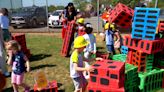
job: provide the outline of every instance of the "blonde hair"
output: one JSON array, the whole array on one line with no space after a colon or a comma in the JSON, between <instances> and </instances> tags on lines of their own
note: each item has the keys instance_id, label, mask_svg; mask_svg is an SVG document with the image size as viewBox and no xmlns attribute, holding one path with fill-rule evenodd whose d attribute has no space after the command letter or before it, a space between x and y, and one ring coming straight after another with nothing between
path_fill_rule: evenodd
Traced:
<instances>
[{"instance_id":1,"label":"blonde hair","mask_svg":"<svg viewBox=\"0 0 164 92\"><path fill-rule=\"evenodd\" d=\"M10 40L7 44L7 47L5 48L9 49L13 49L17 51L20 51L21 49L21 48L18 42L14 40Z\"/></svg>"}]
</instances>

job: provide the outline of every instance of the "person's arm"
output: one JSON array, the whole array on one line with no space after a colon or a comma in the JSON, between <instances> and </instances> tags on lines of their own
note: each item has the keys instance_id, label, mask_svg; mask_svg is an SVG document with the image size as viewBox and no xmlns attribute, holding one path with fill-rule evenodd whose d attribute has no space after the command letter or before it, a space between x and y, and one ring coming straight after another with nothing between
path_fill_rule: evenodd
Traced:
<instances>
[{"instance_id":1,"label":"person's arm","mask_svg":"<svg viewBox=\"0 0 164 92\"><path fill-rule=\"evenodd\" d=\"M9 56L7 62L8 65L12 65L12 59L13 55L11 50L9 50L7 51Z\"/></svg>"},{"instance_id":2,"label":"person's arm","mask_svg":"<svg viewBox=\"0 0 164 92\"><path fill-rule=\"evenodd\" d=\"M24 59L26 62L26 68L27 66L26 71L29 72L30 70L30 64L29 59L25 56L27 55L24 55Z\"/></svg>"},{"instance_id":3,"label":"person's arm","mask_svg":"<svg viewBox=\"0 0 164 92\"><path fill-rule=\"evenodd\" d=\"M88 67L82 68L84 67L78 67L77 63L73 63L74 67L76 71L89 71L90 72L94 70L92 67Z\"/></svg>"}]
</instances>

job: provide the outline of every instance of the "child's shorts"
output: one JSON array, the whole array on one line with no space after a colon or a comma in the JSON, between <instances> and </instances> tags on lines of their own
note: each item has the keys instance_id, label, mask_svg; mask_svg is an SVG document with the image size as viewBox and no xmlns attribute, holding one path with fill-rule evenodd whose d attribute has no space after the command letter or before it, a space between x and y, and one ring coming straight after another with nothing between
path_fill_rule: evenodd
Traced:
<instances>
[{"instance_id":1,"label":"child's shorts","mask_svg":"<svg viewBox=\"0 0 164 92\"><path fill-rule=\"evenodd\" d=\"M110 53L114 53L114 46L112 45L106 45L107 47L108 52Z\"/></svg>"},{"instance_id":2,"label":"child's shorts","mask_svg":"<svg viewBox=\"0 0 164 92\"><path fill-rule=\"evenodd\" d=\"M85 76L81 77L73 78L73 81L75 88L76 91L79 90L87 85L87 80L83 77Z\"/></svg>"},{"instance_id":3,"label":"child's shorts","mask_svg":"<svg viewBox=\"0 0 164 92\"><path fill-rule=\"evenodd\" d=\"M14 74L12 71L11 78L11 83L15 83L15 84L19 85L23 83L24 73L23 73L20 75Z\"/></svg>"}]
</instances>

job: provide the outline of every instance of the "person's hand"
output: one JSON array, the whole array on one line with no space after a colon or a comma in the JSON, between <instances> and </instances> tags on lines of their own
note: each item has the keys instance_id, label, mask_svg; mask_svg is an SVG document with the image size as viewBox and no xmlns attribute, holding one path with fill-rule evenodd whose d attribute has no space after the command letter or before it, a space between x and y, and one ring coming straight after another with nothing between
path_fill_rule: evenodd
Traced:
<instances>
[{"instance_id":1,"label":"person's hand","mask_svg":"<svg viewBox=\"0 0 164 92\"><path fill-rule=\"evenodd\" d=\"M104 59L99 57L98 57L97 56L96 61L102 61Z\"/></svg>"},{"instance_id":2,"label":"person's hand","mask_svg":"<svg viewBox=\"0 0 164 92\"><path fill-rule=\"evenodd\" d=\"M26 70L28 72L30 72L30 67L27 67Z\"/></svg>"},{"instance_id":3,"label":"person's hand","mask_svg":"<svg viewBox=\"0 0 164 92\"><path fill-rule=\"evenodd\" d=\"M86 70L89 72L93 72L94 70L94 68L90 66L91 67L86 67Z\"/></svg>"},{"instance_id":4,"label":"person's hand","mask_svg":"<svg viewBox=\"0 0 164 92\"><path fill-rule=\"evenodd\" d=\"M13 53L12 50L7 50L7 52L10 58L11 56L12 58Z\"/></svg>"}]
</instances>

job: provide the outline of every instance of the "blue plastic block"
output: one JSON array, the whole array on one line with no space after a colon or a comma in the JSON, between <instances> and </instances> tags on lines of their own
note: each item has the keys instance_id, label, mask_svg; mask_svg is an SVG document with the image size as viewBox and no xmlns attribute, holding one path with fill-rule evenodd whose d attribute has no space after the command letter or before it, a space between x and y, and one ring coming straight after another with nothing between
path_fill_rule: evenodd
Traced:
<instances>
[{"instance_id":1,"label":"blue plastic block","mask_svg":"<svg viewBox=\"0 0 164 92\"><path fill-rule=\"evenodd\" d=\"M132 26L132 38L140 39L149 40L154 40L155 38L156 28L158 24L158 19L160 11L160 9L156 8L144 8L136 7L135 9L133 21Z\"/></svg>"},{"instance_id":2,"label":"blue plastic block","mask_svg":"<svg viewBox=\"0 0 164 92\"><path fill-rule=\"evenodd\" d=\"M123 54L127 54L128 52L128 47L124 46L121 46L121 53Z\"/></svg>"}]
</instances>

